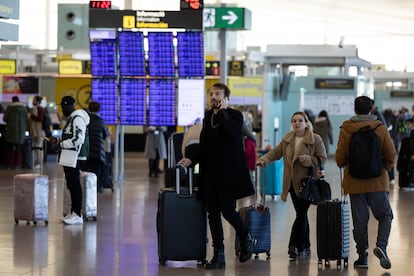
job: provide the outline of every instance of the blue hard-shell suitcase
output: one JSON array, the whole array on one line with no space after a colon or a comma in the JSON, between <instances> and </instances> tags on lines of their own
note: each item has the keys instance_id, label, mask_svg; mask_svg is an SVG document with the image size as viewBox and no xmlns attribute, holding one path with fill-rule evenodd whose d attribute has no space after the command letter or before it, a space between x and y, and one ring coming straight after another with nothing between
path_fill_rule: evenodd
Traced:
<instances>
[{"instance_id":1,"label":"blue hard-shell suitcase","mask_svg":"<svg viewBox=\"0 0 414 276\"><path fill-rule=\"evenodd\" d=\"M238 210L243 220L246 224L249 233L253 239L253 252L257 258L260 253L266 253L268 258L270 257L271 245L271 219L270 212L269 208L265 204L265 199L263 196L263 204L256 204L256 201L253 206L243 207ZM235 248L236 256L238 256L240 252L240 247L238 237L236 237ZM256 189L257 187L257 176L259 170L256 168ZM263 180L264 187L266 187L267 180ZM267 177L263 174L261 174L262 178Z\"/></svg>"}]
</instances>

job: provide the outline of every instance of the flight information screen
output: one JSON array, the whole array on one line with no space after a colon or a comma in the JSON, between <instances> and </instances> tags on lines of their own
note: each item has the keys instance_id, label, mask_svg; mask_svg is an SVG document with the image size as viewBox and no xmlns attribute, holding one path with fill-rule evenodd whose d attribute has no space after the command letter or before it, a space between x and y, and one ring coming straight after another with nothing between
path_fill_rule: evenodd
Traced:
<instances>
[{"instance_id":1,"label":"flight information screen","mask_svg":"<svg viewBox=\"0 0 414 276\"><path fill-rule=\"evenodd\" d=\"M175 104L176 100L175 85L175 81L170 79L151 79L149 83L149 104L148 108L149 112L149 125L156 126L171 126L175 125Z\"/></svg>"},{"instance_id":2,"label":"flight information screen","mask_svg":"<svg viewBox=\"0 0 414 276\"><path fill-rule=\"evenodd\" d=\"M203 77L205 68L204 55L203 37L202 32L177 32L177 48L178 70L178 77Z\"/></svg>"},{"instance_id":3,"label":"flight information screen","mask_svg":"<svg viewBox=\"0 0 414 276\"><path fill-rule=\"evenodd\" d=\"M146 125L146 79L121 79L120 82L120 121L121 125Z\"/></svg>"},{"instance_id":4,"label":"flight information screen","mask_svg":"<svg viewBox=\"0 0 414 276\"><path fill-rule=\"evenodd\" d=\"M124 32L118 32L119 52L119 62L120 76L146 76L145 63L144 40L144 34L141 32L135 32L128 31Z\"/></svg>"},{"instance_id":5,"label":"flight information screen","mask_svg":"<svg viewBox=\"0 0 414 276\"><path fill-rule=\"evenodd\" d=\"M116 78L93 78L91 82L92 90L92 101L96 101L99 102L101 107L100 112L101 117L104 119L105 123L113 125L118 123L118 113L117 90L117 82Z\"/></svg>"},{"instance_id":6,"label":"flight information screen","mask_svg":"<svg viewBox=\"0 0 414 276\"><path fill-rule=\"evenodd\" d=\"M117 76L116 48L116 39L103 39L101 40L90 41L91 68L91 72L93 76Z\"/></svg>"},{"instance_id":7,"label":"flight information screen","mask_svg":"<svg viewBox=\"0 0 414 276\"><path fill-rule=\"evenodd\" d=\"M173 40L174 38L172 32L148 32L148 58L149 76L154 77L175 77L174 49Z\"/></svg>"}]
</instances>

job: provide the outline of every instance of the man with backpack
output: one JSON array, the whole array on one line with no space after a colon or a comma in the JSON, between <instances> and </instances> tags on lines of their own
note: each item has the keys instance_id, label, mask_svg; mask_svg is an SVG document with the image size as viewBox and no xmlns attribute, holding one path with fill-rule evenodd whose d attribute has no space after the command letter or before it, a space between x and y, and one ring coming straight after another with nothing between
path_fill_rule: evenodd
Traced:
<instances>
[{"instance_id":1,"label":"man with backpack","mask_svg":"<svg viewBox=\"0 0 414 276\"><path fill-rule=\"evenodd\" d=\"M394 146L387 129L371 112L372 106L372 100L365 96L355 98L354 107L356 115L342 123L340 130L335 158L337 164L340 168L344 167L343 192L350 195L350 199L353 223L353 234L356 245L356 249L359 257L354 263L354 268L368 268L368 225L370 210L378 222L378 232L374 254L379 258L381 266L386 269L391 268L391 262L387 255L386 249L390 233L393 214L389 201L389 189L388 172L394 164L396 152Z\"/></svg>"},{"instance_id":2,"label":"man with backpack","mask_svg":"<svg viewBox=\"0 0 414 276\"><path fill-rule=\"evenodd\" d=\"M80 181L80 162L86 161L88 152L89 140L86 134L88 125L90 121L90 118L87 112L81 109L77 110L75 108L75 99L70 96L64 96L61 101L62 112L66 119L66 123L62 130L62 137L59 139L52 137L48 140L52 143L56 143L60 149L71 149L77 151L77 161L75 167L63 166L67 187L70 192L72 204L71 209L71 213L63 218L63 222L66 224L83 224L83 219L81 214L82 202L82 189Z\"/></svg>"}]
</instances>

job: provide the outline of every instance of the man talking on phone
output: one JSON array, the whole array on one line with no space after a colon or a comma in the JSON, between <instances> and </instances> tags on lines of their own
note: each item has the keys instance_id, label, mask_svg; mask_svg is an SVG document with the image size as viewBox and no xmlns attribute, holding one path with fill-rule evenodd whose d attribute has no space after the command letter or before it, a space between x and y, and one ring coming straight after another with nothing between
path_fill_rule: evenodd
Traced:
<instances>
[{"instance_id":1,"label":"man talking on phone","mask_svg":"<svg viewBox=\"0 0 414 276\"><path fill-rule=\"evenodd\" d=\"M199 190L200 196L206 204L214 251L214 255L211 261L206 264L206 269L220 269L225 267L224 244L224 237L221 216L233 226L240 241L240 249L239 262L246 262L251 258L253 242L245 224L236 209L236 200L254 194L254 190L247 166L243 145L243 134L242 130L244 121L242 113L238 110L229 108L230 89L224 84L215 82L208 91L210 110L206 111L200 136L199 154L198 160L185 158L178 162L187 167L199 160L199 169L200 177Z\"/></svg>"}]
</instances>

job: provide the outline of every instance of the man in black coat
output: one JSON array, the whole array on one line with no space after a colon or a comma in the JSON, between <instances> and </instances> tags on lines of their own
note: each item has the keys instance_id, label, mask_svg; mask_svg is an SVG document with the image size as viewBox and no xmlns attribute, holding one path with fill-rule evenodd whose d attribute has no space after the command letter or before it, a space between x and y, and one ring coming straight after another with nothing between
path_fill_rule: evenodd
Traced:
<instances>
[{"instance_id":1,"label":"man in black coat","mask_svg":"<svg viewBox=\"0 0 414 276\"><path fill-rule=\"evenodd\" d=\"M208 91L211 109L206 112L200 137L199 160L182 159L179 163L188 166L199 161L200 175L199 191L206 204L214 250L214 255L211 261L205 265L207 269L225 268L223 225L222 227L221 214L233 226L240 240L240 249L239 261L244 262L250 259L252 254L252 239L248 232L245 224L236 209L236 200L254 194L254 190L249 173L243 147L243 116L241 112L228 107L230 92L229 88L221 83L215 83Z\"/></svg>"}]
</instances>

